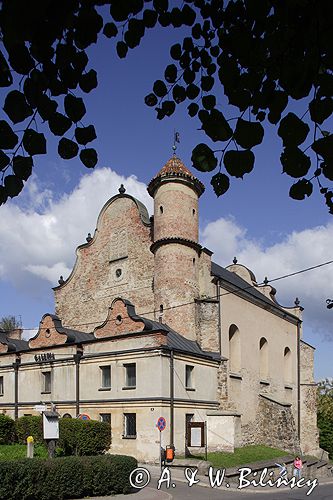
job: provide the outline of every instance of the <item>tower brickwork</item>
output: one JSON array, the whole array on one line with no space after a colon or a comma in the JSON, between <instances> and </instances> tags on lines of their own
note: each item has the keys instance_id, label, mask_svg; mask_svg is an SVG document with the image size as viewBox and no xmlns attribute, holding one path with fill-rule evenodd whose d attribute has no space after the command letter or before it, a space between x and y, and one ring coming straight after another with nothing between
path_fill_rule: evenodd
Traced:
<instances>
[{"instance_id":1,"label":"tower brickwork","mask_svg":"<svg viewBox=\"0 0 333 500\"><path fill-rule=\"evenodd\" d=\"M199 256L202 248L198 243L198 199L204 190L204 186L193 175L175 154L166 164L148 186L148 191L154 199L154 225L153 242L151 249L154 254L154 299L156 316L180 333L192 340L196 340L196 310L195 299L199 297Z\"/></svg>"}]
</instances>

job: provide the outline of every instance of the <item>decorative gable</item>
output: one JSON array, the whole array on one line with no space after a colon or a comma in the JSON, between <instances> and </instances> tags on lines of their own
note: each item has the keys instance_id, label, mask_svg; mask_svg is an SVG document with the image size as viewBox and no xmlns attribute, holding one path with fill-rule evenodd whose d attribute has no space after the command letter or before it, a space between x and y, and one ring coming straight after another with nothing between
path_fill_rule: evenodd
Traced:
<instances>
[{"instance_id":1,"label":"decorative gable","mask_svg":"<svg viewBox=\"0 0 333 500\"><path fill-rule=\"evenodd\" d=\"M64 344L68 341L68 337L65 332L62 328L61 322L58 317L54 316L50 314L45 314L42 318L40 323L38 332L35 337L29 340L29 348L36 348L45 347Z\"/></svg>"},{"instance_id":2,"label":"decorative gable","mask_svg":"<svg viewBox=\"0 0 333 500\"><path fill-rule=\"evenodd\" d=\"M128 333L141 332L146 329L151 329L151 326L145 323L149 323L136 315L134 306L128 301L120 298L116 298L109 309L108 315L103 324L95 328L94 332L95 338L100 338L114 336Z\"/></svg>"}]
</instances>

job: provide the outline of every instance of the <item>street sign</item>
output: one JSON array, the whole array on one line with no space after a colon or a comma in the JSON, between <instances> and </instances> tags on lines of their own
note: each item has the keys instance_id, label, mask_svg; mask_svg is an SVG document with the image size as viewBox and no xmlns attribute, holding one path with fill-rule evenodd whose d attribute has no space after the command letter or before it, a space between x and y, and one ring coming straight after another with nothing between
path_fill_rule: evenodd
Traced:
<instances>
[{"instance_id":1,"label":"street sign","mask_svg":"<svg viewBox=\"0 0 333 500\"><path fill-rule=\"evenodd\" d=\"M78 419L85 420L90 420L90 416L87 414L83 413L79 415L78 418Z\"/></svg>"},{"instance_id":2,"label":"street sign","mask_svg":"<svg viewBox=\"0 0 333 500\"><path fill-rule=\"evenodd\" d=\"M47 409L46 405L35 405L34 407L35 411L37 411L41 413L47 410Z\"/></svg>"},{"instance_id":3,"label":"street sign","mask_svg":"<svg viewBox=\"0 0 333 500\"><path fill-rule=\"evenodd\" d=\"M164 430L166 427L166 421L164 417L159 417L159 418L156 425L160 432Z\"/></svg>"}]
</instances>

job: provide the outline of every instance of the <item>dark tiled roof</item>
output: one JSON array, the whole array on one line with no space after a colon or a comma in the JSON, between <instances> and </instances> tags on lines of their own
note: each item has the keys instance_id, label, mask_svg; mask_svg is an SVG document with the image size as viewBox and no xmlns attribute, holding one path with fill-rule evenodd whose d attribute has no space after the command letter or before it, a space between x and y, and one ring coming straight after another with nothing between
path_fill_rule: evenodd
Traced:
<instances>
[{"instance_id":1,"label":"dark tiled roof","mask_svg":"<svg viewBox=\"0 0 333 500\"><path fill-rule=\"evenodd\" d=\"M56 329L59 333L67 335L67 339L66 343L78 343L89 340L93 340L94 339L94 335L92 333L88 333L75 330L67 328L62 326L62 323L59 317L55 315L49 314L48 314L53 320L54 321L54 325Z\"/></svg>"},{"instance_id":2,"label":"dark tiled roof","mask_svg":"<svg viewBox=\"0 0 333 500\"><path fill-rule=\"evenodd\" d=\"M0 333L0 343L4 344L8 346L8 352L12 352L17 351L24 350L29 348L28 343L27 341L18 339L8 338L5 331L1 330Z\"/></svg>"},{"instance_id":3,"label":"dark tiled roof","mask_svg":"<svg viewBox=\"0 0 333 500\"><path fill-rule=\"evenodd\" d=\"M216 360L223 359L227 359L222 357L221 357L219 353L215 352L208 352L201 349L199 345L196 341L192 341L184 337L170 328L167 335L167 346L171 349L194 355L200 356Z\"/></svg>"},{"instance_id":4,"label":"dark tiled roof","mask_svg":"<svg viewBox=\"0 0 333 500\"><path fill-rule=\"evenodd\" d=\"M239 290L244 294L266 303L268 305L281 311L285 314L295 319L297 317L283 308L275 301L271 300L263 294L254 286L252 286L246 281L235 273L229 271L216 263L212 262L211 269L211 274L230 284L234 287Z\"/></svg>"}]
</instances>

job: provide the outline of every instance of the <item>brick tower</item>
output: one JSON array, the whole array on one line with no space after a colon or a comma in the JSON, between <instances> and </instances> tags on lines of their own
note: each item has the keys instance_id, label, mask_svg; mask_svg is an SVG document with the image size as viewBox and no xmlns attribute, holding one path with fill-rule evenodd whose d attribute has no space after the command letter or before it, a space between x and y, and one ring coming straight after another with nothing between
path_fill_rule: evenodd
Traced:
<instances>
[{"instance_id":1,"label":"brick tower","mask_svg":"<svg viewBox=\"0 0 333 500\"><path fill-rule=\"evenodd\" d=\"M148 192L154 199L154 232L151 250L154 254L154 297L156 318L162 317L162 321L191 340L196 340L196 328L194 299L199 297L198 271L199 267L198 261L201 247L198 243L198 199L204 190L204 186L185 166L179 158L174 155L151 181L148 186Z\"/></svg>"}]
</instances>

